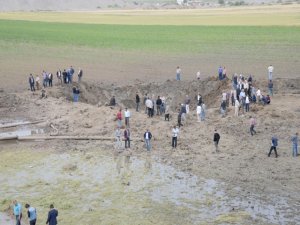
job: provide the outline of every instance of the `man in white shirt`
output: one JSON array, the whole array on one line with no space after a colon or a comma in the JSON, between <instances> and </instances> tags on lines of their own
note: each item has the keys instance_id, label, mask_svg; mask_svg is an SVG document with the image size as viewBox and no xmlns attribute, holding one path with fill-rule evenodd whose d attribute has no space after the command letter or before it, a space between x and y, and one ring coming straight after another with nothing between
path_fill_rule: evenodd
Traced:
<instances>
[{"instance_id":1,"label":"man in white shirt","mask_svg":"<svg viewBox=\"0 0 300 225\"><path fill-rule=\"evenodd\" d=\"M179 128L176 126L174 126L172 130L172 148L176 148L177 146L177 139L179 132Z\"/></svg>"},{"instance_id":2,"label":"man in white shirt","mask_svg":"<svg viewBox=\"0 0 300 225\"><path fill-rule=\"evenodd\" d=\"M181 70L179 66L177 66L176 71L176 80L179 81L181 80Z\"/></svg>"},{"instance_id":3,"label":"man in white shirt","mask_svg":"<svg viewBox=\"0 0 300 225\"><path fill-rule=\"evenodd\" d=\"M125 120L125 124L127 127L131 127L129 125L129 119L131 115L129 110L126 108L125 109L124 114Z\"/></svg>"},{"instance_id":4,"label":"man in white shirt","mask_svg":"<svg viewBox=\"0 0 300 225\"><path fill-rule=\"evenodd\" d=\"M272 80L272 76L274 68L271 64L268 68L268 74L269 80Z\"/></svg>"},{"instance_id":5,"label":"man in white shirt","mask_svg":"<svg viewBox=\"0 0 300 225\"><path fill-rule=\"evenodd\" d=\"M152 117L153 115L152 111L153 105L153 104L152 100L148 97L145 103L145 104L147 108L148 113L148 117Z\"/></svg>"}]
</instances>

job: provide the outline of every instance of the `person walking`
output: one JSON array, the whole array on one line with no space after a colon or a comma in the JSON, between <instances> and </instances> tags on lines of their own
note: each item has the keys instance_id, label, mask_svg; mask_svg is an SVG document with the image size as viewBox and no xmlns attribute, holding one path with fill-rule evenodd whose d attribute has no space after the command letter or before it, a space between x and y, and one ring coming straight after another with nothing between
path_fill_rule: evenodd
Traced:
<instances>
[{"instance_id":1,"label":"person walking","mask_svg":"<svg viewBox=\"0 0 300 225\"><path fill-rule=\"evenodd\" d=\"M57 225L58 210L54 208L54 206L52 203L50 206L50 211L48 213L48 217L46 223L46 224L53 225Z\"/></svg>"},{"instance_id":2,"label":"person walking","mask_svg":"<svg viewBox=\"0 0 300 225\"><path fill-rule=\"evenodd\" d=\"M36 210L35 208L31 206L27 203L26 205L25 203L25 208L27 209L27 213L30 225L36 225L37 215Z\"/></svg>"},{"instance_id":3,"label":"person walking","mask_svg":"<svg viewBox=\"0 0 300 225\"><path fill-rule=\"evenodd\" d=\"M254 119L251 115L250 118L250 122L249 120L250 126L250 133L252 136L257 133L256 132L254 129L256 125L256 122L255 117Z\"/></svg>"},{"instance_id":4,"label":"person walking","mask_svg":"<svg viewBox=\"0 0 300 225\"><path fill-rule=\"evenodd\" d=\"M35 90L35 83L34 78L32 74L30 74L29 79L30 88L33 93Z\"/></svg>"},{"instance_id":5,"label":"person walking","mask_svg":"<svg viewBox=\"0 0 300 225\"><path fill-rule=\"evenodd\" d=\"M272 80L269 80L268 87L269 91L269 95L272 96L273 96L273 84Z\"/></svg>"},{"instance_id":6,"label":"person walking","mask_svg":"<svg viewBox=\"0 0 300 225\"><path fill-rule=\"evenodd\" d=\"M22 205L20 203L19 204L17 200L14 200L13 203L13 213L15 217L16 221L16 225L21 225L22 213Z\"/></svg>"},{"instance_id":7,"label":"person walking","mask_svg":"<svg viewBox=\"0 0 300 225\"><path fill-rule=\"evenodd\" d=\"M272 80L273 72L274 68L271 64L268 68L268 77L269 79L267 80Z\"/></svg>"},{"instance_id":8,"label":"person walking","mask_svg":"<svg viewBox=\"0 0 300 225\"><path fill-rule=\"evenodd\" d=\"M297 157L298 155L298 144L299 140L298 133L296 133L291 139L292 143L293 157Z\"/></svg>"},{"instance_id":9,"label":"person walking","mask_svg":"<svg viewBox=\"0 0 300 225\"><path fill-rule=\"evenodd\" d=\"M176 148L177 146L177 140L179 132L179 128L176 126L174 126L172 130L172 148Z\"/></svg>"},{"instance_id":10,"label":"person walking","mask_svg":"<svg viewBox=\"0 0 300 225\"><path fill-rule=\"evenodd\" d=\"M115 132L116 147L117 149L121 149L122 145L121 138L122 133L121 132L120 127L117 127L116 131Z\"/></svg>"},{"instance_id":11,"label":"person walking","mask_svg":"<svg viewBox=\"0 0 300 225\"><path fill-rule=\"evenodd\" d=\"M176 80L179 81L181 80L181 70L179 66L177 66L176 71Z\"/></svg>"},{"instance_id":12,"label":"person walking","mask_svg":"<svg viewBox=\"0 0 300 225\"><path fill-rule=\"evenodd\" d=\"M145 133L144 134L145 146L146 144L147 151L150 151L151 149L151 142L150 142L152 138L152 136L151 132L147 129Z\"/></svg>"},{"instance_id":13,"label":"person walking","mask_svg":"<svg viewBox=\"0 0 300 225\"><path fill-rule=\"evenodd\" d=\"M130 120L131 114L130 112L126 107L124 113L125 119L125 123L126 127L130 127L129 118Z\"/></svg>"},{"instance_id":14,"label":"person walking","mask_svg":"<svg viewBox=\"0 0 300 225\"><path fill-rule=\"evenodd\" d=\"M216 131L218 130L215 130L213 139L215 147L215 151L218 152L219 152L218 143L219 145L220 136L218 132Z\"/></svg>"},{"instance_id":15,"label":"person walking","mask_svg":"<svg viewBox=\"0 0 300 225\"><path fill-rule=\"evenodd\" d=\"M278 157L277 150L278 142L278 138L275 136L273 136L271 140L271 146L270 150L268 154L268 156L269 158L271 154L274 149L276 159Z\"/></svg>"},{"instance_id":16,"label":"person walking","mask_svg":"<svg viewBox=\"0 0 300 225\"><path fill-rule=\"evenodd\" d=\"M140 98L139 94L138 93L137 91L136 94L136 112L139 112Z\"/></svg>"},{"instance_id":17,"label":"person walking","mask_svg":"<svg viewBox=\"0 0 300 225\"><path fill-rule=\"evenodd\" d=\"M130 148L130 134L131 136L129 128L126 128L124 131L124 138L125 144L125 148Z\"/></svg>"}]
</instances>

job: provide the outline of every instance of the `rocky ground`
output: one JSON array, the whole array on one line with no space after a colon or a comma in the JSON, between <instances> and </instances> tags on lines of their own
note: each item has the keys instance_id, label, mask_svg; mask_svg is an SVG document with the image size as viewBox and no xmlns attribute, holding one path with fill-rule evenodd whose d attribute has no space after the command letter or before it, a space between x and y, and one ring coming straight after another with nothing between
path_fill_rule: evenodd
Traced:
<instances>
[{"instance_id":1,"label":"rocky ground","mask_svg":"<svg viewBox=\"0 0 300 225\"><path fill-rule=\"evenodd\" d=\"M55 153L60 154L67 152L79 152L95 154L94 149L100 149L107 153L122 154L143 158L147 154L141 140L146 129L150 130L153 136L151 156L164 165L171 166L185 173L207 179L212 179L224 184L224 190L229 199L242 199L249 203L249 207L256 207L260 201L275 207L275 215L273 219L260 220L253 218L243 218L242 222L231 217L220 221L215 220L212 224L296 224L300 223L300 215L292 214L300 210L299 202L300 198L299 192L300 170L299 158L292 158L290 138L299 128L300 117L299 90L300 79L277 79L273 82L276 87L274 96L270 105L265 106L257 105L251 105L249 113L243 114L237 118L232 114L234 109L230 106L226 118L221 118L218 107L221 99L221 93L225 90L230 90L230 82L220 82L211 77L201 81L194 80L178 82L170 80L160 83L144 83L137 81L131 85L101 85L86 83L80 84L81 91L80 102L74 104L71 100L71 86L63 86L57 85L51 89L47 88L47 99L40 99L40 92L7 93L3 90L0 94L0 108L1 122L6 123L18 120L44 120L42 124L34 125L34 129L43 129L44 135L54 134L53 126L58 129L58 135L84 135L113 137L116 126L114 119L119 107L128 107L132 114L130 123L133 140L131 149L122 153L115 152L113 141L69 141L65 140L37 142L2 142L0 148L0 155L7 157L7 151L17 152L26 149L30 152L39 154L44 148L48 155ZM171 122L164 121L162 116L147 117L142 106L140 112L135 112L135 92L142 94L166 96L172 112ZM172 150L171 145L171 127L177 123L176 109L188 93L192 99L191 110L184 125L180 130L177 150ZM196 117L194 96L200 91L207 106L206 121L198 123ZM279 137L278 158L267 156L271 138L275 134ZM214 129L218 129L221 136L220 153L215 153L212 138ZM249 115L257 118L257 134L252 137L249 133ZM2 199L1 208L5 210L8 206L11 194L5 192L0 194ZM112 95L116 96L118 107L112 108L105 105ZM232 211L243 212L243 206L232 203ZM256 86L267 87L265 82L256 82ZM280 204L279 198L285 202Z\"/></svg>"}]
</instances>

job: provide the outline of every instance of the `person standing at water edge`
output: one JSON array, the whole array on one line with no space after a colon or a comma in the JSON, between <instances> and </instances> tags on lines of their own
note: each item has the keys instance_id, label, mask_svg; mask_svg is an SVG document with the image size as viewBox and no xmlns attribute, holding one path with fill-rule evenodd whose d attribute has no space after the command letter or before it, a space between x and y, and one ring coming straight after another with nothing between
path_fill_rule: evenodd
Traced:
<instances>
[{"instance_id":1,"label":"person standing at water edge","mask_svg":"<svg viewBox=\"0 0 300 225\"><path fill-rule=\"evenodd\" d=\"M21 204L16 201L18 200L14 200L13 203L13 212L16 219L16 225L21 225L22 213L22 206Z\"/></svg>"},{"instance_id":2,"label":"person standing at water edge","mask_svg":"<svg viewBox=\"0 0 300 225\"><path fill-rule=\"evenodd\" d=\"M218 132L217 134L217 130L215 130L213 140L215 145L215 149L217 153L219 151L218 146L220 138L220 136Z\"/></svg>"},{"instance_id":3,"label":"person standing at water edge","mask_svg":"<svg viewBox=\"0 0 300 225\"><path fill-rule=\"evenodd\" d=\"M179 132L179 128L176 126L174 126L172 130L172 148L176 148L177 146L177 140Z\"/></svg>"},{"instance_id":4,"label":"person standing at water edge","mask_svg":"<svg viewBox=\"0 0 300 225\"><path fill-rule=\"evenodd\" d=\"M150 151L151 147L151 143L150 142L152 138L152 136L151 132L147 129L145 133L144 134L145 146L146 144L147 151Z\"/></svg>"},{"instance_id":5,"label":"person standing at water edge","mask_svg":"<svg viewBox=\"0 0 300 225\"><path fill-rule=\"evenodd\" d=\"M181 70L179 66L177 66L176 73L176 80L179 81L181 80Z\"/></svg>"},{"instance_id":6,"label":"person standing at water edge","mask_svg":"<svg viewBox=\"0 0 300 225\"><path fill-rule=\"evenodd\" d=\"M298 155L298 144L299 140L298 133L296 133L291 139L292 143L293 157L297 157Z\"/></svg>"},{"instance_id":7,"label":"person standing at water edge","mask_svg":"<svg viewBox=\"0 0 300 225\"><path fill-rule=\"evenodd\" d=\"M58 210L55 209L53 204L51 204L50 207L50 211L48 213L48 217L46 223L46 224L53 225L57 225L57 222Z\"/></svg>"},{"instance_id":8,"label":"person standing at water edge","mask_svg":"<svg viewBox=\"0 0 300 225\"><path fill-rule=\"evenodd\" d=\"M272 80L272 77L274 68L271 64L268 68L268 77L269 79L267 80Z\"/></svg>"},{"instance_id":9,"label":"person standing at water edge","mask_svg":"<svg viewBox=\"0 0 300 225\"><path fill-rule=\"evenodd\" d=\"M36 225L37 215L36 210L33 206L32 208L28 203L27 205L26 203L25 208L28 209L27 214L29 219L30 225Z\"/></svg>"},{"instance_id":10,"label":"person standing at water edge","mask_svg":"<svg viewBox=\"0 0 300 225\"><path fill-rule=\"evenodd\" d=\"M275 136L273 136L271 140L271 146L270 150L268 154L268 156L269 158L271 154L274 149L276 159L278 156L277 151L276 147L277 149L278 143L278 138Z\"/></svg>"}]
</instances>

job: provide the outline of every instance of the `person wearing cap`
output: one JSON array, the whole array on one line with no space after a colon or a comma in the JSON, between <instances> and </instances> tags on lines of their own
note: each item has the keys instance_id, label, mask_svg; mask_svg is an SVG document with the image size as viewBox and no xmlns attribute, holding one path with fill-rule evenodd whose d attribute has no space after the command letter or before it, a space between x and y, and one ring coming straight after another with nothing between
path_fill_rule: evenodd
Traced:
<instances>
[{"instance_id":1,"label":"person wearing cap","mask_svg":"<svg viewBox=\"0 0 300 225\"><path fill-rule=\"evenodd\" d=\"M28 210L27 213L29 220L30 225L36 225L37 215L36 210L35 208L31 206L27 203L26 205L25 203L25 208Z\"/></svg>"},{"instance_id":2,"label":"person wearing cap","mask_svg":"<svg viewBox=\"0 0 300 225\"><path fill-rule=\"evenodd\" d=\"M55 209L53 204L51 204L50 207L50 212L49 210L47 219L46 224L53 225L57 225L57 221L58 211L59 210Z\"/></svg>"}]
</instances>

